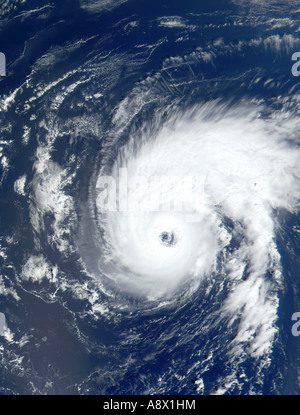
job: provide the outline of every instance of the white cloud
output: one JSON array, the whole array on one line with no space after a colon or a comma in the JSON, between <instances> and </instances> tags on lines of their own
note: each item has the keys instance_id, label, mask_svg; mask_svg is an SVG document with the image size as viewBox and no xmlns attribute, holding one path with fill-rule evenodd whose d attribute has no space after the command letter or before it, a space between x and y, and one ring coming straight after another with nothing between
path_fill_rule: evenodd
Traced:
<instances>
[{"instance_id":1,"label":"white cloud","mask_svg":"<svg viewBox=\"0 0 300 415\"><path fill-rule=\"evenodd\" d=\"M270 119L264 119L260 116L264 108L245 103L236 108L212 102L184 113L174 112L168 121L157 120L146 124L138 137L134 136L121 151L113 171L116 181L119 166L126 167L128 172L128 198L137 198L141 202L151 194L154 199L159 197L158 189L131 181L135 175L150 177L164 175L171 178L188 176L205 177L204 191L200 204L196 206L201 213L200 221L191 225L180 212L116 212L100 215L108 248L106 256L102 258L101 269L123 289L140 293L151 299L172 297L172 292L186 282L193 281L195 288L216 269L217 256L222 252L224 256L223 273L231 282L230 292L220 311L221 320L225 317L233 324L238 324L238 333L232 344L232 352L242 356L245 343L251 356L259 356L270 351L277 329L278 290L281 285L281 271L280 258L275 241L277 221L274 215L274 210L283 209L291 212L296 211L300 197L300 152L293 139L300 126L297 118L287 117L282 113L274 113ZM222 220L223 216L231 219L241 239L234 250L229 253L226 248L233 237ZM178 239L176 244L167 247L159 240L159 235L170 227ZM140 143L139 151L133 151L136 141ZM184 192L178 191L184 197Z\"/></svg>"},{"instance_id":2,"label":"white cloud","mask_svg":"<svg viewBox=\"0 0 300 415\"><path fill-rule=\"evenodd\" d=\"M72 182L72 175L68 174L67 170L62 169L59 165L51 160L51 148L42 146L37 148L36 155L36 160L34 164L35 174L32 183L33 192L30 196L30 216L32 225L37 234L39 234L46 229L44 221L46 213L51 214L53 220L51 226L52 232L46 231L49 244L56 247L63 253L68 255L72 249L70 240L73 230L73 224L72 220L74 213L73 198L64 192L64 188Z\"/></svg>"},{"instance_id":3,"label":"white cloud","mask_svg":"<svg viewBox=\"0 0 300 415\"><path fill-rule=\"evenodd\" d=\"M25 174L15 181L14 186L14 191L19 194L25 196L25 190L26 176Z\"/></svg>"},{"instance_id":4,"label":"white cloud","mask_svg":"<svg viewBox=\"0 0 300 415\"><path fill-rule=\"evenodd\" d=\"M57 266L51 266L41 254L36 256L30 256L24 265L22 271L22 278L25 280L35 282L41 282L44 278L49 280L51 282L55 282L57 275Z\"/></svg>"}]
</instances>

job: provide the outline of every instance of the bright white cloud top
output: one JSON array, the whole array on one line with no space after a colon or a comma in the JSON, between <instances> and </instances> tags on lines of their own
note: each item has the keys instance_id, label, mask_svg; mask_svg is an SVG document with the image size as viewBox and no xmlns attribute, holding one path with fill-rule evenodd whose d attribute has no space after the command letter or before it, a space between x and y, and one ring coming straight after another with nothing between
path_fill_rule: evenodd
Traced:
<instances>
[{"instance_id":1,"label":"bright white cloud top","mask_svg":"<svg viewBox=\"0 0 300 415\"><path fill-rule=\"evenodd\" d=\"M224 312L234 314L243 308L247 335L250 322L256 326L265 323L271 326L269 334L273 333L272 322L276 316L277 298L273 298L272 289L280 280L280 259L275 241L278 210L285 209L291 212L297 210L300 193L300 148L294 141L298 127L298 120L280 115L267 119L262 116L263 108L246 103L235 107L214 102L184 112L176 111L165 122L159 119L145 124L138 136L132 136L129 142L121 150L112 170L112 176L118 185L120 168L126 168L128 188L127 195L128 211L103 212L102 205L98 202L98 213L106 244L105 254L101 257L100 268L123 290L153 299L163 297L171 297L175 291L187 286L194 291L203 280L218 272L222 272L233 281L232 291L224 306ZM167 189L177 188L175 192L168 191L168 199L163 199L162 187L153 186L151 178L160 176L169 181ZM142 206L145 200L154 200L161 209L138 211L129 206ZM187 188L185 177L201 178L202 186ZM178 195L183 199L182 211L173 208L178 201ZM171 201L169 209L162 209L164 200ZM236 241L234 248L229 249L233 237ZM98 191L101 186L101 175L98 179ZM222 256L222 266L216 266Z\"/></svg>"}]
</instances>

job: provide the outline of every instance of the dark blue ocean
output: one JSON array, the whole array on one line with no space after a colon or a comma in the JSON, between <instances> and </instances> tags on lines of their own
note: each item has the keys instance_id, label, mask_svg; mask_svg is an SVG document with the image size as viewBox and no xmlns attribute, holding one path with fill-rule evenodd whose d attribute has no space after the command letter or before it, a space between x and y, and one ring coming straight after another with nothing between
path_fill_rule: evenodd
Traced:
<instances>
[{"instance_id":1,"label":"dark blue ocean","mask_svg":"<svg viewBox=\"0 0 300 415\"><path fill-rule=\"evenodd\" d=\"M6 56L6 76L0 77L0 213L0 312L5 315L6 326L0 330L0 393L4 395L33 394L167 394L193 395L220 394L299 394L299 338L291 334L293 313L300 311L299 280L299 169L297 164L299 148L299 79L292 74L292 55L300 50L299 22L300 12L296 1L271 1L261 4L255 1L168 1L105 0L5 1L0 7L0 50ZM154 280L150 296L144 295L144 280L137 275L136 289L123 289L133 271L116 261L107 269L103 269L101 260L110 248L117 258L117 249L111 239L107 245L107 231L97 210L97 178L100 173L110 174L122 148L133 140L134 146L126 152L128 165L133 156L140 162L139 151L176 112L174 127L184 125L183 131L194 128L194 117L204 123L208 139L190 151L189 135L175 143L181 156L172 163L173 151L168 145L162 149L167 164L181 171L181 164L207 166L208 184L217 186L210 194L218 241L207 248L207 258L211 258L213 247L217 246L211 271L193 274L193 284L184 280L155 297L155 285L160 289L160 279ZM126 242L120 229L112 226L119 251ZM258 196L252 189L252 178L262 186ZM148 151L149 165L154 166L151 144ZM186 123L186 111L192 108L194 116ZM241 194L243 208L235 210ZM223 131L225 137L220 146L218 140ZM129 246L133 259L136 246ZM121 281L114 267L124 276Z\"/></svg>"}]
</instances>

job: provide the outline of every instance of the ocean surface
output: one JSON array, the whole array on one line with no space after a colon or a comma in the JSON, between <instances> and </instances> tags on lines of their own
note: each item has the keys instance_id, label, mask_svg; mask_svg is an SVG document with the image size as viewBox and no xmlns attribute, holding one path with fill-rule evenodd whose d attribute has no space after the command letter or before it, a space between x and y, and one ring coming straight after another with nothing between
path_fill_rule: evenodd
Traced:
<instances>
[{"instance_id":1,"label":"ocean surface","mask_svg":"<svg viewBox=\"0 0 300 415\"><path fill-rule=\"evenodd\" d=\"M299 394L299 338L292 335L292 314L300 310L299 281L300 119L299 78L292 73L292 55L300 50L299 21L299 1L212 0L204 1L92 0L35 1L7 0L0 5L0 51L6 56L6 76L0 77L0 394L29 394L189 394ZM120 191L120 172L126 171L128 206L124 210L109 191ZM159 205L149 210L140 208L147 199ZM165 179L162 187L148 180L153 177ZM170 206L161 207L168 188ZM175 203L182 203L181 210L174 209ZM108 198L113 205L106 211Z\"/></svg>"}]
</instances>

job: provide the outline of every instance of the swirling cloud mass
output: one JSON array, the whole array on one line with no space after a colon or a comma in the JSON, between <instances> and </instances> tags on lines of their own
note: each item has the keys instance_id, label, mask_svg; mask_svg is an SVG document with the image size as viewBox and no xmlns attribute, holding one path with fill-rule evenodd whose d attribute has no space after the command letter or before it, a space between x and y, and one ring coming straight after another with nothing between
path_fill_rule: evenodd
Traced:
<instances>
[{"instance_id":1,"label":"swirling cloud mass","mask_svg":"<svg viewBox=\"0 0 300 415\"><path fill-rule=\"evenodd\" d=\"M267 118L263 118L264 107L245 102L234 106L213 102L182 112L174 110L166 121L146 122L140 135L132 135L129 143L122 147L111 172L117 183L119 169L126 167L128 186L128 211L111 212L98 212L107 247L100 265L121 289L127 289L132 293L143 295L152 300L161 296L172 297L176 291L188 288L189 296L204 279L210 279L214 275L224 275L232 281L231 291L224 305L224 313L230 313L233 320L242 313L241 331L238 337L249 341L260 327L260 334L250 348L255 355L261 353L269 346L275 332L274 325L278 303L274 292L281 284L281 270L280 257L276 244L276 229L280 226L278 220L280 211L298 211L300 191L300 146L295 140L299 126L299 119L280 114ZM145 200L155 200L154 206L161 206L156 210L150 208L154 205L141 207ZM151 179L162 175L165 180L156 187ZM174 240L166 244L162 243L161 236L165 233ZM194 177L188 192L183 177ZM174 200L183 202L179 211L174 208ZM202 186L193 188L200 177ZM167 200L163 198L166 187L169 191Z\"/></svg>"},{"instance_id":2,"label":"swirling cloud mass","mask_svg":"<svg viewBox=\"0 0 300 415\"><path fill-rule=\"evenodd\" d=\"M201 5L201 11L181 2L145 6L136 1L133 15L128 1L83 1L73 3L71 16L51 3L33 11L25 2L5 2L0 14L7 23L18 22L28 37L13 56L7 55L7 76L0 81L3 92L0 106L2 190L5 194L2 205L5 219L1 224L0 252L1 260L0 294L3 301L0 353L4 380L11 375L14 393L174 394L279 393L299 389L294 347L289 345L289 313L298 301L299 202L300 198L299 83L291 71L293 54L300 50L298 5L293 1L279 2L236 1ZM3 29L4 38L10 39L10 25ZM61 23L64 18L71 24L67 28Z\"/></svg>"},{"instance_id":3,"label":"swirling cloud mass","mask_svg":"<svg viewBox=\"0 0 300 415\"><path fill-rule=\"evenodd\" d=\"M238 248L233 250L227 261L239 261L241 268L247 258L253 279L263 277L274 259L274 243L276 223L274 212L278 209L295 210L299 197L300 152L293 140L297 130L297 120L264 119L259 116L263 109L243 105L230 110L220 104L212 103L182 114L174 113L163 125L155 119L155 126L145 126L143 135L130 139L139 143L139 149L132 154L133 142L123 147L112 172L117 182L119 169L127 167L128 192L127 211L104 213L102 219L111 258L105 263L111 263L112 273L117 278L150 296L172 290L180 282L190 278L200 280L216 270L217 258L231 242L232 234L227 230L225 217L234 222L234 232L243 231L243 237ZM173 233L177 241L171 246L162 244L159 237L163 232ZM158 209L152 209L151 205L142 206L145 200L150 200ZM191 186L187 192L185 177L191 177ZM183 203L177 209L173 201ZM122 271L120 265L133 272ZM163 178L158 184L153 178Z\"/></svg>"}]
</instances>

